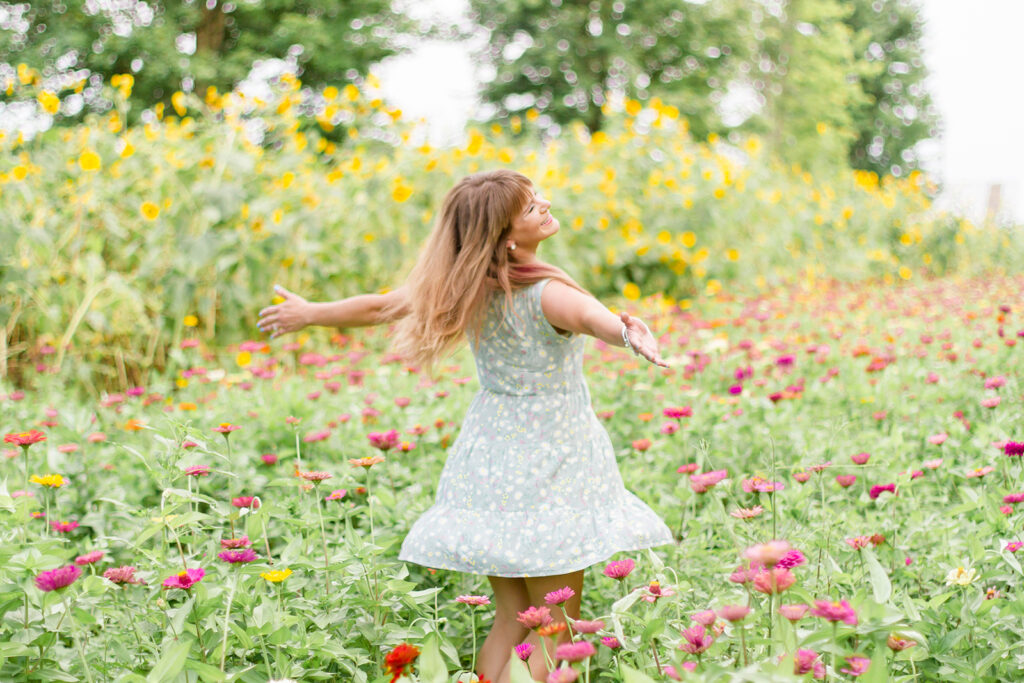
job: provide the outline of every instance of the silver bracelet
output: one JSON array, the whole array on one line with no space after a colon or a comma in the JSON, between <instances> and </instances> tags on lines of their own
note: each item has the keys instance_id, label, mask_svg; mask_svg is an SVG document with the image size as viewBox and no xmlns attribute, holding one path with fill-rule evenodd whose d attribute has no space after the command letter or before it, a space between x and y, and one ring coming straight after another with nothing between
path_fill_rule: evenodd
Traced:
<instances>
[{"instance_id":1,"label":"silver bracelet","mask_svg":"<svg viewBox=\"0 0 1024 683\"><path fill-rule=\"evenodd\" d=\"M625 323L623 323L622 328L622 337L624 344L625 348L627 348L635 354L633 355L639 355L637 351L632 344L628 338L627 331L627 327Z\"/></svg>"}]
</instances>

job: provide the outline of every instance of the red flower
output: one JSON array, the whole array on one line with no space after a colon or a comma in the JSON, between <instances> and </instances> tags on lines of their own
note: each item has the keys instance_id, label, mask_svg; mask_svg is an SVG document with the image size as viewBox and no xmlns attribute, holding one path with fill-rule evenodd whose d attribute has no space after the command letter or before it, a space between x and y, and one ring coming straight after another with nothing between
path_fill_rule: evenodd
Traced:
<instances>
[{"instance_id":1,"label":"red flower","mask_svg":"<svg viewBox=\"0 0 1024 683\"><path fill-rule=\"evenodd\" d=\"M406 667L411 668L413 663L419 655L420 651L417 647L404 643L397 645L385 658L384 667L386 672L392 674L391 683L395 683L398 679L405 671Z\"/></svg>"},{"instance_id":2,"label":"red flower","mask_svg":"<svg viewBox=\"0 0 1024 683\"><path fill-rule=\"evenodd\" d=\"M17 433L9 433L4 436L4 442L14 444L26 448L31 445L46 440L47 436L42 432L34 429L27 432Z\"/></svg>"}]
</instances>

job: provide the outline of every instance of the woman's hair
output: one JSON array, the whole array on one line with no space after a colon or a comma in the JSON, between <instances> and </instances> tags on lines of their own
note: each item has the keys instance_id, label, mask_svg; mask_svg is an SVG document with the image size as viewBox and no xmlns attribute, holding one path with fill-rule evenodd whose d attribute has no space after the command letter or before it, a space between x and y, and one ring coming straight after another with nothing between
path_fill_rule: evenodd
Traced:
<instances>
[{"instance_id":1,"label":"woman's hair","mask_svg":"<svg viewBox=\"0 0 1024 683\"><path fill-rule=\"evenodd\" d=\"M526 176L509 170L498 170L466 176L447 193L435 224L420 253L407 281L408 298L399 304L406 314L397 321L393 347L408 362L431 370L437 361L452 350L468 332L478 340L486 305L492 293L502 290L508 302L514 289L527 286L546 278L555 279L581 291L585 291L559 268L544 263L516 264L510 261L506 241L514 220L533 198L533 185Z\"/></svg>"}]
</instances>

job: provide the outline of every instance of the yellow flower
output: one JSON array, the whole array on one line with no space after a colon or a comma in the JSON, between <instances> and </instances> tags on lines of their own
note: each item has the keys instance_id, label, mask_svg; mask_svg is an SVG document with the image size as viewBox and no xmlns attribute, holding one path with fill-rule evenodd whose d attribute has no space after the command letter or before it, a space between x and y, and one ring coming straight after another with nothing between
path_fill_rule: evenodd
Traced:
<instances>
[{"instance_id":1,"label":"yellow flower","mask_svg":"<svg viewBox=\"0 0 1024 683\"><path fill-rule=\"evenodd\" d=\"M285 568L286 569L274 570L261 573L260 577L272 583L279 583L284 581L292 574L292 570Z\"/></svg>"},{"instance_id":2,"label":"yellow flower","mask_svg":"<svg viewBox=\"0 0 1024 683\"><path fill-rule=\"evenodd\" d=\"M37 96L37 100L45 112L52 115L58 112L60 105L60 99L53 93L47 90L44 90Z\"/></svg>"},{"instance_id":3,"label":"yellow flower","mask_svg":"<svg viewBox=\"0 0 1024 683\"><path fill-rule=\"evenodd\" d=\"M359 97L359 90L355 85L351 84L347 84L343 89L343 93L345 97L348 101L352 102L356 101Z\"/></svg>"},{"instance_id":4,"label":"yellow flower","mask_svg":"<svg viewBox=\"0 0 1024 683\"><path fill-rule=\"evenodd\" d=\"M198 318L194 315L189 314L185 316L183 320L183 324L187 327L196 327L198 324Z\"/></svg>"},{"instance_id":5,"label":"yellow flower","mask_svg":"<svg viewBox=\"0 0 1024 683\"><path fill-rule=\"evenodd\" d=\"M186 97L182 91L176 91L171 98L171 102L174 109L178 116L184 116L187 110L186 105Z\"/></svg>"},{"instance_id":6,"label":"yellow flower","mask_svg":"<svg viewBox=\"0 0 1024 683\"><path fill-rule=\"evenodd\" d=\"M898 271L899 276L904 280L909 280L912 276L912 272L910 268L906 266L901 266Z\"/></svg>"},{"instance_id":7,"label":"yellow flower","mask_svg":"<svg viewBox=\"0 0 1024 683\"><path fill-rule=\"evenodd\" d=\"M84 150L77 161L81 169L85 171L99 171L102 165L100 157L92 149Z\"/></svg>"},{"instance_id":8,"label":"yellow flower","mask_svg":"<svg viewBox=\"0 0 1024 683\"><path fill-rule=\"evenodd\" d=\"M251 353L247 351L240 351L236 356L236 364L240 367L244 368L250 365L252 360Z\"/></svg>"},{"instance_id":9,"label":"yellow flower","mask_svg":"<svg viewBox=\"0 0 1024 683\"><path fill-rule=\"evenodd\" d=\"M65 483L61 474L47 474L45 475L32 475L29 481L51 488L60 488Z\"/></svg>"},{"instance_id":10,"label":"yellow flower","mask_svg":"<svg viewBox=\"0 0 1024 683\"><path fill-rule=\"evenodd\" d=\"M407 201L413 193L413 188L399 181L394 188L392 195L394 201L401 203Z\"/></svg>"},{"instance_id":11,"label":"yellow flower","mask_svg":"<svg viewBox=\"0 0 1024 683\"><path fill-rule=\"evenodd\" d=\"M828 125L822 122L818 122L816 126L817 133L820 135L824 135L828 130Z\"/></svg>"},{"instance_id":12,"label":"yellow flower","mask_svg":"<svg viewBox=\"0 0 1024 683\"><path fill-rule=\"evenodd\" d=\"M950 571L946 577L946 585L954 585L966 586L973 582L977 577L977 570L972 568L967 569L961 566Z\"/></svg>"},{"instance_id":13,"label":"yellow flower","mask_svg":"<svg viewBox=\"0 0 1024 683\"><path fill-rule=\"evenodd\" d=\"M641 294L640 288L635 284L629 281L623 288L623 294L629 301L635 301L639 299Z\"/></svg>"},{"instance_id":14,"label":"yellow flower","mask_svg":"<svg viewBox=\"0 0 1024 683\"><path fill-rule=\"evenodd\" d=\"M144 201L140 207L140 211L144 218L151 221L156 219L159 216L160 210L158 205L149 201Z\"/></svg>"},{"instance_id":15,"label":"yellow flower","mask_svg":"<svg viewBox=\"0 0 1024 683\"><path fill-rule=\"evenodd\" d=\"M684 246L688 248L692 248L696 243L697 238L695 234L691 231L687 231L683 233L681 240Z\"/></svg>"}]
</instances>

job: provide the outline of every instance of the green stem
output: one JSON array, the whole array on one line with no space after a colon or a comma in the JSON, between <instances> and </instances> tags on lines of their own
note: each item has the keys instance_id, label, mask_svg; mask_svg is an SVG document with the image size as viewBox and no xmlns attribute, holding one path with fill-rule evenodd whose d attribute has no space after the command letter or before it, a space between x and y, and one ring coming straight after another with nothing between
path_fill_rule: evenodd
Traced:
<instances>
[{"instance_id":1,"label":"green stem","mask_svg":"<svg viewBox=\"0 0 1024 683\"><path fill-rule=\"evenodd\" d=\"M81 660L83 665L86 679L88 683L93 683L90 669L80 639L78 638L77 631L74 626L74 619L68 619L71 624L72 638L78 651ZM70 605L65 595L62 591L62 599L66 607L65 615L70 614Z\"/></svg>"},{"instance_id":2,"label":"green stem","mask_svg":"<svg viewBox=\"0 0 1024 683\"><path fill-rule=\"evenodd\" d=\"M475 614L475 611L471 605L470 609L471 615L472 648L471 669L470 668L471 673L476 671L475 667L476 653L477 653L476 646Z\"/></svg>"},{"instance_id":3,"label":"green stem","mask_svg":"<svg viewBox=\"0 0 1024 683\"><path fill-rule=\"evenodd\" d=\"M205 651L202 642L194 598L189 591L187 591L192 598L191 610L197 637L197 643L200 653L202 662L206 664Z\"/></svg>"},{"instance_id":4,"label":"green stem","mask_svg":"<svg viewBox=\"0 0 1024 683\"><path fill-rule=\"evenodd\" d=\"M325 568L325 584L326 596L330 594L329 555L328 554L326 537L320 497L318 485L315 490L316 503L321 533L321 537L324 556Z\"/></svg>"},{"instance_id":5,"label":"green stem","mask_svg":"<svg viewBox=\"0 0 1024 683\"><path fill-rule=\"evenodd\" d=\"M222 655L219 669L223 672L225 668L226 656L226 648L231 608L232 607L233 597L238 585L238 576L235 572L235 577L228 595L227 599L224 622L222 637Z\"/></svg>"}]
</instances>

